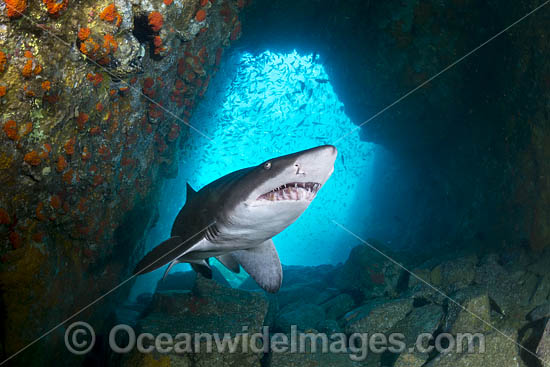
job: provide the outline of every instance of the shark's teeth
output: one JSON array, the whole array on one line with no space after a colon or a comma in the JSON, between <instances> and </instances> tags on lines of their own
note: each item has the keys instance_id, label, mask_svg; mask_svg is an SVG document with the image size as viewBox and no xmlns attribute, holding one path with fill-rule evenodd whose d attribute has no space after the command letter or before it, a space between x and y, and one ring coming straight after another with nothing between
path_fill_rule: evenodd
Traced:
<instances>
[{"instance_id":1,"label":"shark's teeth","mask_svg":"<svg viewBox=\"0 0 550 367\"><path fill-rule=\"evenodd\" d=\"M313 200L318 192L322 185L318 183L310 182L294 182L282 185L266 193L259 196L257 200L278 201L296 201L305 200L309 201Z\"/></svg>"}]
</instances>

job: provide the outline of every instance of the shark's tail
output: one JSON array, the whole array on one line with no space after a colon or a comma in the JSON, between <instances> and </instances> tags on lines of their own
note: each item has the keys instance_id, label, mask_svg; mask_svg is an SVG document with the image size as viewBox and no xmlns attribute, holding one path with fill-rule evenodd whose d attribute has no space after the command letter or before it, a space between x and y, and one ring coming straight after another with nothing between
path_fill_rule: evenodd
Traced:
<instances>
[{"instance_id":1,"label":"shark's tail","mask_svg":"<svg viewBox=\"0 0 550 367\"><path fill-rule=\"evenodd\" d=\"M163 266L177 258L196 243L192 241L184 241L179 235L168 239L160 244L148 253L135 267L134 274L141 275L150 272Z\"/></svg>"}]
</instances>

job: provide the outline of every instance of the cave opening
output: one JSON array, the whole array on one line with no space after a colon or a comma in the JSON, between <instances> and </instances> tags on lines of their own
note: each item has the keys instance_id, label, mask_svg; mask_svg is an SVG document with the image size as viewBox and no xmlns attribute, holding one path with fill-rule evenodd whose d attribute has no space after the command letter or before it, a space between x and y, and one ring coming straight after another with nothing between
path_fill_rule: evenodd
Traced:
<instances>
[{"instance_id":1,"label":"cave opening","mask_svg":"<svg viewBox=\"0 0 550 367\"><path fill-rule=\"evenodd\" d=\"M381 148L371 143L361 141L353 123L345 112L344 106L336 94L323 64L323 55L315 53L302 54L297 51L279 52L268 50L253 53L243 48L236 48L226 54L202 101L198 105L190 121L191 126L200 127L200 131L192 130L186 140L186 148L179 153L178 176L164 183L159 206L159 219L148 235L146 248L150 249L168 237L175 217L185 202L187 182L196 190L228 173L260 163L267 159L324 144L331 144L345 136L337 147L339 151L334 173L305 213L286 230L273 238L283 265L308 265L333 264L345 261L354 244L344 232L334 230L333 220L359 227L369 209L367 199L376 154ZM139 278L136 287L142 290L145 283L153 288L164 268ZM237 286L247 275L235 276L213 260L214 265ZM177 264L171 272L191 269L188 264Z\"/></svg>"}]
</instances>

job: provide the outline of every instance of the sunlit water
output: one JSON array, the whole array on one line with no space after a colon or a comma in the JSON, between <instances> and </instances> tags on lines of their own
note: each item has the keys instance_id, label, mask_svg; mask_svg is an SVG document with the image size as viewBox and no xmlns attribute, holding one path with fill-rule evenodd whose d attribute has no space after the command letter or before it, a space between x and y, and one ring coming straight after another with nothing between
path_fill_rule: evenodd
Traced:
<instances>
[{"instance_id":1,"label":"sunlit water","mask_svg":"<svg viewBox=\"0 0 550 367\"><path fill-rule=\"evenodd\" d=\"M185 143L186 150L181 153L178 177L165 183L161 200L160 220L147 237L148 250L169 237L173 220L185 202L185 185L187 181L196 190L224 175L238 169L258 164L267 159L324 144L336 144L339 152L334 172L308 209L294 224L273 239L282 262L287 265L313 265L345 261L350 249L358 243L336 227L333 221L353 226L369 212L366 206L360 214L351 212L357 210L357 202L366 203L365 198L355 196L359 187L362 194L368 186L375 147L359 140L358 131L348 134L356 127L344 113L344 107L333 90L328 76L319 60L312 55L300 55L295 52L283 55L267 51L259 55L233 53L227 56L204 98L196 109L190 123L202 132L191 131L189 141ZM137 288L142 289L145 283L156 283L161 274L157 271L150 275L142 276ZM178 270L185 270L186 264L180 264ZM338 139L349 134L345 139Z\"/></svg>"}]
</instances>

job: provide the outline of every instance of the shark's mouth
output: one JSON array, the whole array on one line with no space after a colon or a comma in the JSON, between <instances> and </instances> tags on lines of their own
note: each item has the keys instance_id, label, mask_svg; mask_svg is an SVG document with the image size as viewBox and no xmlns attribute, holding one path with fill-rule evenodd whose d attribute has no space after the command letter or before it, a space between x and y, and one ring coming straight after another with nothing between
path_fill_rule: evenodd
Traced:
<instances>
[{"instance_id":1,"label":"shark's mouth","mask_svg":"<svg viewBox=\"0 0 550 367\"><path fill-rule=\"evenodd\" d=\"M281 201L296 201L305 200L312 201L315 197L322 185L320 183L308 182L296 182L285 184L266 193L259 196L256 200Z\"/></svg>"}]
</instances>

